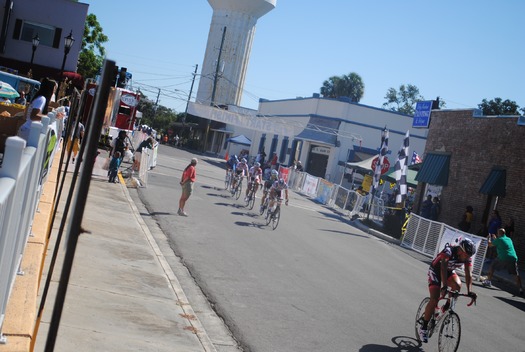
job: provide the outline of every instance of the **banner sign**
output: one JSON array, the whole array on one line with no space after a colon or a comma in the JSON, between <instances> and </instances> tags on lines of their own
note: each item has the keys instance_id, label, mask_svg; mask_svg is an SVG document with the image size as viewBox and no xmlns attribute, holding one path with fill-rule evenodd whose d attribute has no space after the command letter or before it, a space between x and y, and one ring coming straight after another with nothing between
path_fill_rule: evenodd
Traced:
<instances>
[{"instance_id":1,"label":"banner sign","mask_svg":"<svg viewBox=\"0 0 525 352\"><path fill-rule=\"evenodd\" d=\"M416 107L415 114L414 114L412 127L417 128L428 128L430 122L430 118L432 107L433 101L421 101L416 103Z\"/></svg>"},{"instance_id":2,"label":"banner sign","mask_svg":"<svg viewBox=\"0 0 525 352\"><path fill-rule=\"evenodd\" d=\"M316 192L319 179L317 177L306 174L306 178L303 185L303 192L307 195L312 197L316 195Z\"/></svg>"},{"instance_id":3,"label":"banner sign","mask_svg":"<svg viewBox=\"0 0 525 352\"><path fill-rule=\"evenodd\" d=\"M327 203L330 199L332 191L334 187L334 184L330 182L323 179L320 179L318 190L317 194L319 195L314 199L321 203L326 205Z\"/></svg>"},{"instance_id":4,"label":"banner sign","mask_svg":"<svg viewBox=\"0 0 525 352\"><path fill-rule=\"evenodd\" d=\"M285 123L256 115L255 112L252 114L243 113L242 111L234 112L222 109L216 108L206 105L190 102L188 106L188 113L200 117L222 122L228 124L259 131L264 133L273 134L277 134L287 136L292 136L296 134L293 127Z\"/></svg>"}]
</instances>

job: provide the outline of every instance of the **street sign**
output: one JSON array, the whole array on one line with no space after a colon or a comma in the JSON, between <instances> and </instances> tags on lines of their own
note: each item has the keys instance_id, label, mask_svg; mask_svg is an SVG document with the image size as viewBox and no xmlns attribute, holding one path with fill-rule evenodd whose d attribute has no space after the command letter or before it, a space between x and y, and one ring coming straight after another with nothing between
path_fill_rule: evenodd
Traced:
<instances>
[{"instance_id":1,"label":"street sign","mask_svg":"<svg viewBox=\"0 0 525 352\"><path fill-rule=\"evenodd\" d=\"M383 160L383 163L381 169L381 174L385 174L390 168L390 164L386 156L385 156ZM379 157L375 157L377 158L374 158L371 164L371 167L374 172L379 161Z\"/></svg>"},{"instance_id":2,"label":"street sign","mask_svg":"<svg viewBox=\"0 0 525 352\"><path fill-rule=\"evenodd\" d=\"M413 119L413 123L412 127L417 128L428 128L429 124L433 101L421 101L416 103L416 108L415 113Z\"/></svg>"}]
</instances>

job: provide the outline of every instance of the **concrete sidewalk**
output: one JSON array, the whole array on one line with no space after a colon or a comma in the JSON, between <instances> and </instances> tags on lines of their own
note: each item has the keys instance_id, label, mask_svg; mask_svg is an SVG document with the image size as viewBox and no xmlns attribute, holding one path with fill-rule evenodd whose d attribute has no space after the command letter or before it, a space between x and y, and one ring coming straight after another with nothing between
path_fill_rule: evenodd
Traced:
<instances>
[{"instance_id":1,"label":"concrete sidewalk","mask_svg":"<svg viewBox=\"0 0 525 352\"><path fill-rule=\"evenodd\" d=\"M120 183L108 183L106 172L101 167L105 159L102 154L97 159L91 181L82 227L87 233L80 234L55 346L56 351L216 351L189 303L178 281L156 243L129 194L123 179L119 175ZM44 261L42 278L38 289L39 275L45 239L33 240L40 244L37 251L26 250L23 266L29 269L26 276L16 282L12 301L21 301L12 306L11 313L7 316L3 331L7 338L7 344L0 346L0 351L28 351L28 346L34 341L34 351L43 351L45 347L65 251L67 224L63 237L38 333L34 336L35 318L43 288L47 279L50 261L54 249L74 166L69 164L64 188ZM50 206L39 206L40 211L47 211L46 219L50 219ZM53 185L42 199L50 203L48 196L54 192ZM42 222L37 227L46 227Z\"/></svg>"}]
</instances>

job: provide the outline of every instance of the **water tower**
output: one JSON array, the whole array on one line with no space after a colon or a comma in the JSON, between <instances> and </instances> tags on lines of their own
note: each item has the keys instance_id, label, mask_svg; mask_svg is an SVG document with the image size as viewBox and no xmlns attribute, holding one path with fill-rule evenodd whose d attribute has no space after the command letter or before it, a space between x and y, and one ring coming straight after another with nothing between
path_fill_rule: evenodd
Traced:
<instances>
[{"instance_id":1,"label":"water tower","mask_svg":"<svg viewBox=\"0 0 525 352\"><path fill-rule=\"evenodd\" d=\"M196 103L210 105L213 101L213 105L240 105L245 78L257 20L275 7L277 0L207 0L213 9L213 13L206 50L201 72L201 76L197 93Z\"/></svg>"}]
</instances>

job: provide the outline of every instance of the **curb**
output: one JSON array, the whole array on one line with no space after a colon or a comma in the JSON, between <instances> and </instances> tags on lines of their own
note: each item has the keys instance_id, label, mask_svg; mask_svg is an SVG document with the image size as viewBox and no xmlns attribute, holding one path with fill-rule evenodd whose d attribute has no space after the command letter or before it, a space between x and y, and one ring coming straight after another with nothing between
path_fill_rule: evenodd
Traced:
<instances>
[{"instance_id":1,"label":"curb","mask_svg":"<svg viewBox=\"0 0 525 352\"><path fill-rule=\"evenodd\" d=\"M124 186L124 192L126 199L133 211L133 215L139 224L158 261L167 277L171 287L178 300L178 302L187 317L193 317L187 320L193 331L198 338L205 351L210 352L218 352L204 329L202 324L195 313L186 296L178 280L163 254L146 224L140 215L140 213L128 192L125 181L122 179L122 186Z\"/></svg>"}]
</instances>

